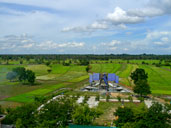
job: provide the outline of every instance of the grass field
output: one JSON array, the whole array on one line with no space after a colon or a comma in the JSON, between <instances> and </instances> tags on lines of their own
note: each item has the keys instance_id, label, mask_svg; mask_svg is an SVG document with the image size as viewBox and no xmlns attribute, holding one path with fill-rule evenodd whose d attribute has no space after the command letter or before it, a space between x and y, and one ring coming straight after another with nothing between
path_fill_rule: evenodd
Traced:
<instances>
[{"instance_id":1,"label":"grass field","mask_svg":"<svg viewBox=\"0 0 171 128\"><path fill-rule=\"evenodd\" d=\"M60 77L58 73L56 77L57 82L59 79L63 79L59 81L60 83L61 84L51 85L46 85L41 87L41 88L33 90L34 91L29 91L25 93L20 94L15 96L10 97L5 99L5 101L21 102L25 103L26 102L30 102L34 101L34 97L37 96L42 96L54 91L58 89L67 87L71 87L70 84L73 83L77 83L82 81L86 79L88 79L89 76L84 74L88 74L85 71L85 66L78 66L78 68L75 66L71 66L73 67L69 67L67 71L64 73L65 72L61 72ZM34 70L37 74L41 71L38 69L36 69L37 65L33 68ZM54 75L55 77L54 73L50 74L48 75ZM42 73L43 75L47 73L45 71L44 74ZM62 68L64 68L63 66Z\"/></svg>"},{"instance_id":2,"label":"grass field","mask_svg":"<svg viewBox=\"0 0 171 128\"><path fill-rule=\"evenodd\" d=\"M145 69L145 70L148 74L149 79L148 77L149 82L152 92L152 93L163 94L171 94L171 72L163 69L162 68L154 67L155 66L140 65L141 68Z\"/></svg>"},{"instance_id":3,"label":"grass field","mask_svg":"<svg viewBox=\"0 0 171 128\"><path fill-rule=\"evenodd\" d=\"M78 84L82 81L87 80L89 76L85 69L86 69L86 66L78 66L74 65L68 66L64 66L60 64L53 64L49 66L43 65L15 65L18 64L16 61L14 65L0 65L0 100L5 100L4 102L10 101L11 102L29 102L33 101L35 96L40 95L40 96L48 94L57 90L60 88L70 87L75 89L75 87L84 86L80 84ZM120 78L120 82L126 85L131 86L132 86L132 83L129 76L135 69L139 67L145 69L145 70L148 74L149 78L148 77L150 88L151 86L152 93L157 94L166 94L171 95L171 71L165 69L165 68L161 67L157 67L150 65L143 65L141 64L143 60L130 60L132 64L126 64L126 60L116 60L114 61L112 60L113 63L106 63L106 61L101 61L101 63L91 64L92 67L91 72L102 73L113 73L117 74ZM31 86L25 85L20 84L22 83L14 82L9 82L6 78L6 74L14 68L20 66L22 66L35 72L36 74L36 81L37 85ZM147 60L144 62L152 63L154 62L158 62L158 60ZM48 73L47 69L51 69L53 70L49 73Z\"/></svg>"},{"instance_id":4,"label":"grass field","mask_svg":"<svg viewBox=\"0 0 171 128\"><path fill-rule=\"evenodd\" d=\"M58 85L53 85L42 88L29 92L22 94L12 97L5 99L7 101L23 102L26 103L26 102L30 102L34 101L34 97L37 96L42 96L47 94L60 88L66 87L64 86L67 84L56 84Z\"/></svg>"}]
</instances>

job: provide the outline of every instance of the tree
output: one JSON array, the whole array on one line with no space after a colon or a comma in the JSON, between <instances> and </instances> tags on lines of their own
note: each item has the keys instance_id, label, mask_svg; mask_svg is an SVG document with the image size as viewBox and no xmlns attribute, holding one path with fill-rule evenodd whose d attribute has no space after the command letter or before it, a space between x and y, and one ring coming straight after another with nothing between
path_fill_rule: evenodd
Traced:
<instances>
[{"instance_id":1,"label":"tree","mask_svg":"<svg viewBox=\"0 0 171 128\"><path fill-rule=\"evenodd\" d=\"M46 66L48 66L52 63L49 61L47 63L46 61Z\"/></svg>"},{"instance_id":2,"label":"tree","mask_svg":"<svg viewBox=\"0 0 171 128\"><path fill-rule=\"evenodd\" d=\"M17 78L17 76L16 72L8 72L6 76L6 80L7 79L11 81Z\"/></svg>"},{"instance_id":3,"label":"tree","mask_svg":"<svg viewBox=\"0 0 171 128\"><path fill-rule=\"evenodd\" d=\"M27 78L26 71L27 70L23 67L16 67L18 68L14 68L13 71L14 72L17 74L17 77L20 82L24 81L24 83Z\"/></svg>"},{"instance_id":4,"label":"tree","mask_svg":"<svg viewBox=\"0 0 171 128\"><path fill-rule=\"evenodd\" d=\"M171 114L169 113L169 109L166 108L169 106L164 106L160 104L157 101L156 103L152 103L154 104L149 108L147 113L145 117L144 123L146 126L146 128L169 128L170 125L168 124L171 123L170 118L171 120Z\"/></svg>"},{"instance_id":5,"label":"tree","mask_svg":"<svg viewBox=\"0 0 171 128\"><path fill-rule=\"evenodd\" d=\"M23 67L18 67L16 68L15 68L11 71L13 72L9 72L6 77L8 77L6 78L10 80L17 79L19 80L17 81L23 82L24 80L24 83L27 82L31 84L34 84L35 80L36 76L35 78L35 73L33 71L29 70L27 70Z\"/></svg>"},{"instance_id":6,"label":"tree","mask_svg":"<svg viewBox=\"0 0 171 128\"><path fill-rule=\"evenodd\" d=\"M23 60L20 60L20 64L23 64Z\"/></svg>"},{"instance_id":7,"label":"tree","mask_svg":"<svg viewBox=\"0 0 171 128\"><path fill-rule=\"evenodd\" d=\"M151 94L150 87L147 82L148 81L144 80L141 79L139 80L135 83L135 85L133 89L134 92L141 95L142 98L142 95L146 95Z\"/></svg>"},{"instance_id":8,"label":"tree","mask_svg":"<svg viewBox=\"0 0 171 128\"><path fill-rule=\"evenodd\" d=\"M19 117L16 122L16 128L24 128L23 123L22 125L22 121Z\"/></svg>"},{"instance_id":9,"label":"tree","mask_svg":"<svg viewBox=\"0 0 171 128\"><path fill-rule=\"evenodd\" d=\"M78 105L74 111L72 115L73 122L74 124L83 125L91 125L92 123L95 119L95 118L100 117L98 116L102 113L101 112L94 108L89 108L88 105Z\"/></svg>"},{"instance_id":10,"label":"tree","mask_svg":"<svg viewBox=\"0 0 171 128\"><path fill-rule=\"evenodd\" d=\"M36 117L35 119L34 113L38 106L36 103L28 103L30 104L25 104L19 107L11 109L9 109L7 114L5 120L3 120L3 123L6 124L16 124L21 126L22 124L22 128L31 128L35 127L36 123Z\"/></svg>"},{"instance_id":11,"label":"tree","mask_svg":"<svg viewBox=\"0 0 171 128\"><path fill-rule=\"evenodd\" d=\"M51 101L50 103L46 104L45 105L36 115L37 123L38 126L41 127L51 128L56 127L56 128L61 127L63 128L64 127L68 125L68 123L72 118L72 116L71 115L75 107L74 108L74 103L73 99L65 97L64 97L60 99L59 99L56 101Z\"/></svg>"},{"instance_id":12,"label":"tree","mask_svg":"<svg viewBox=\"0 0 171 128\"><path fill-rule=\"evenodd\" d=\"M91 63L86 59L82 60L79 60L80 64L80 65L85 66L87 66Z\"/></svg>"},{"instance_id":13,"label":"tree","mask_svg":"<svg viewBox=\"0 0 171 128\"><path fill-rule=\"evenodd\" d=\"M33 85L35 81L35 77L36 79L35 74L34 72L30 70L26 70L27 78L28 82Z\"/></svg>"},{"instance_id":14,"label":"tree","mask_svg":"<svg viewBox=\"0 0 171 128\"><path fill-rule=\"evenodd\" d=\"M86 67L86 71L87 73L91 71L90 70L92 67L89 65Z\"/></svg>"},{"instance_id":15,"label":"tree","mask_svg":"<svg viewBox=\"0 0 171 128\"><path fill-rule=\"evenodd\" d=\"M131 108L125 107L124 108L120 107L115 111L117 112L113 112L115 113L113 114L119 118L113 122L115 123L117 127L121 127L124 126L125 123L129 122L133 122L134 116L134 114Z\"/></svg>"},{"instance_id":16,"label":"tree","mask_svg":"<svg viewBox=\"0 0 171 128\"><path fill-rule=\"evenodd\" d=\"M131 72L131 76L130 76L133 81L134 79L134 83L135 83L139 80L147 80L148 76L147 72L146 74L145 71L146 70L139 68L137 68L132 74Z\"/></svg>"},{"instance_id":17,"label":"tree","mask_svg":"<svg viewBox=\"0 0 171 128\"><path fill-rule=\"evenodd\" d=\"M48 73L51 73L52 69L48 69L48 71L47 69Z\"/></svg>"},{"instance_id":18,"label":"tree","mask_svg":"<svg viewBox=\"0 0 171 128\"><path fill-rule=\"evenodd\" d=\"M128 128L163 128L169 128L170 126L171 120L171 114L169 113L171 109L171 105L167 104L168 105L162 105L156 102L157 103L153 103L152 105L149 109L144 106L143 104L137 107L133 108L126 108L128 107L123 108L119 107L114 114L116 116L118 116L118 120L114 121L115 122L117 127Z\"/></svg>"}]
</instances>

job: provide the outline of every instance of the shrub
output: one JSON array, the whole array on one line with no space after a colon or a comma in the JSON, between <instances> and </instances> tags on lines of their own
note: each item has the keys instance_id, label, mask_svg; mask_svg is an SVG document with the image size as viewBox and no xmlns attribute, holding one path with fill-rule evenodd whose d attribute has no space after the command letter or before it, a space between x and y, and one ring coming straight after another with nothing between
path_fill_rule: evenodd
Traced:
<instances>
[{"instance_id":1,"label":"shrub","mask_svg":"<svg viewBox=\"0 0 171 128\"><path fill-rule=\"evenodd\" d=\"M95 100L98 101L100 100L100 95L97 95Z\"/></svg>"},{"instance_id":2,"label":"shrub","mask_svg":"<svg viewBox=\"0 0 171 128\"><path fill-rule=\"evenodd\" d=\"M117 96L118 101L121 102L121 97L119 96Z\"/></svg>"}]
</instances>

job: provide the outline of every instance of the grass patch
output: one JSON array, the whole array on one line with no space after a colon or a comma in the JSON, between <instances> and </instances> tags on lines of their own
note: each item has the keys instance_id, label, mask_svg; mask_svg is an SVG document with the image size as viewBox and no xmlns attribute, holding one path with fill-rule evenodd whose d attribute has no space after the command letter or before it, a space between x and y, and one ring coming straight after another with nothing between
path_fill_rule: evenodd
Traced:
<instances>
[{"instance_id":1,"label":"grass patch","mask_svg":"<svg viewBox=\"0 0 171 128\"><path fill-rule=\"evenodd\" d=\"M25 68L31 70L34 72L35 72L36 76L40 76L43 75L48 74L48 71L47 70L51 68L45 65L29 65Z\"/></svg>"},{"instance_id":2,"label":"grass patch","mask_svg":"<svg viewBox=\"0 0 171 128\"><path fill-rule=\"evenodd\" d=\"M89 75L84 75L86 76L83 76L76 78L73 79L68 81L69 82L73 82L73 83L82 81L89 78Z\"/></svg>"},{"instance_id":3,"label":"grass patch","mask_svg":"<svg viewBox=\"0 0 171 128\"><path fill-rule=\"evenodd\" d=\"M5 99L7 101L22 102L26 103L27 102L32 102L34 101L34 97L37 96L42 96L54 91L60 88L62 88L66 86L66 84L56 84L58 85L53 85L38 89L27 93L22 94L12 97Z\"/></svg>"},{"instance_id":4,"label":"grass patch","mask_svg":"<svg viewBox=\"0 0 171 128\"><path fill-rule=\"evenodd\" d=\"M145 70L148 74L149 79L148 77L148 79L150 87L151 87L152 93L165 94L167 94L171 95L170 91L171 89L171 72L166 70L161 69L163 68L153 67L155 66L140 65L141 68L145 69Z\"/></svg>"}]
</instances>

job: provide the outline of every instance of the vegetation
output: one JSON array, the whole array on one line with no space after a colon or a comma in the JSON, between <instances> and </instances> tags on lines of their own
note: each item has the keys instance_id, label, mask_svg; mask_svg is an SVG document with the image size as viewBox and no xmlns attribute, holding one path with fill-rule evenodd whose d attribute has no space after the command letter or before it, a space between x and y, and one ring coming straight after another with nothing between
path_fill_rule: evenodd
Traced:
<instances>
[{"instance_id":1,"label":"vegetation","mask_svg":"<svg viewBox=\"0 0 171 128\"><path fill-rule=\"evenodd\" d=\"M134 85L135 83L134 89L133 87L134 92L140 94L141 98L143 96L141 95L146 95L151 93L150 88L150 87L147 82L148 75L146 74L144 69L141 69L140 68L136 69L132 74L131 72L131 77L133 81L134 79Z\"/></svg>"},{"instance_id":2,"label":"vegetation","mask_svg":"<svg viewBox=\"0 0 171 128\"><path fill-rule=\"evenodd\" d=\"M0 114L3 114L4 113L4 109L0 106Z\"/></svg>"},{"instance_id":3,"label":"vegetation","mask_svg":"<svg viewBox=\"0 0 171 128\"><path fill-rule=\"evenodd\" d=\"M167 128L171 125L169 125L171 116L171 114L169 114L170 105L166 105L165 107L158 103L153 103L153 105L148 109L145 108L140 106L139 108L133 109L135 108L123 107L119 107L114 114L114 115L118 117L119 118L114 121L117 127L130 128L154 128L158 127L163 128Z\"/></svg>"},{"instance_id":4,"label":"vegetation","mask_svg":"<svg viewBox=\"0 0 171 128\"><path fill-rule=\"evenodd\" d=\"M78 105L75 103L75 99L71 98L63 97L56 100L52 101L48 103L44 102L44 107L39 110L36 109L41 105L39 104L41 103L37 102L26 104L20 107L18 107L14 109L7 109L7 116L3 122L5 124L16 124L17 127L27 127L31 128L33 127L40 128L44 127L48 128L55 127L63 128L65 127L72 121L76 124L91 124L95 118L99 116L101 113L101 112L93 108L93 109L90 108L86 105Z\"/></svg>"},{"instance_id":5,"label":"vegetation","mask_svg":"<svg viewBox=\"0 0 171 128\"><path fill-rule=\"evenodd\" d=\"M74 124L85 125L91 125L96 118L100 116L101 112L97 110L94 108L90 109L88 106L88 105L83 106L79 105L80 106L77 106L73 113L72 118L73 118L73 122Z\"/></svg>"},{"instance_id":6,"label":"vegetation","mask_svg":"<svg viewBox=\"0 0 171 128\"><path fill-rule=\"evenodd\" d=\"M143 80L147 81L148 75L149 74L145 73L145 70L140 68L137 68L132 74L131 72L131 76L130 76L132 80L134 80L135 85L136 84L138 80Z\"/></svg>"},{"instance_id":7,"label":"vegetation","mask_svg":"<svg viewBox=\"0 0 171 128\"><path fill-rule=\"evenodd\" d=\"M138 80L135 84L134 88L133 89L135 93L140 94L141 98L143 95L151 94L150 87L147 82L146 80Z\"/></svg>"},{"instance_id":8,"label":"vegetation","mask_svg":"<svg viewBox=\"0 0 171 128\"><path fill-rule=\"evenodd\" d=\"M11 81L13 80L17 80L21 82L24 82L25 84L26 81L32 85L34 84L35 80L36 76L35 78L35 73L33 71L29 70L27 70L23 67L18 67L16 68L15 68L11 71L13 72L8 72L6 78Z\"/></svg>"}]
</instances>

